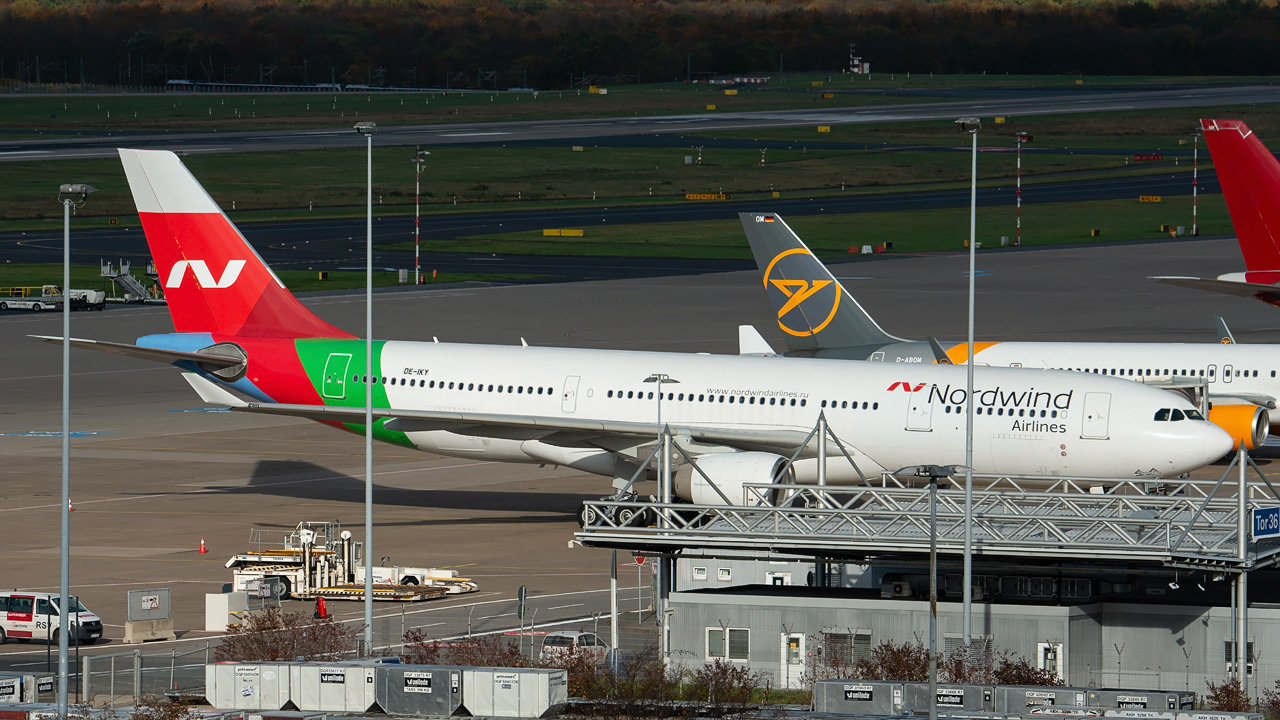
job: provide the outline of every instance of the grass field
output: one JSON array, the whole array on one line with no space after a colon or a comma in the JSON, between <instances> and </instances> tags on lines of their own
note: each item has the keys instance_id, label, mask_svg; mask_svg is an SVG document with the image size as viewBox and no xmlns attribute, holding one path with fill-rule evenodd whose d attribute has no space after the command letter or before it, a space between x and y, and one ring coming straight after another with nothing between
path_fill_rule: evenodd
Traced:
<instances>
[{"instance_id":1,"label":"grass field","mask_svg":"<svg viewBox=\"0 0 1280 720\"><path fill-rule=\"evenodd\" d=\"M520 232L423 243L423 251L440 251L528 254L749 259L751 255L738 220L588 228L582 238L543 237L540 232ZM868 213L852 215L800 216L784 218L810 247L825 257L859 252L862 246L893 242L893 252L963 251L968 235L968 208L900 213ZM1100 241L1123 241L1161 237L1160 225L1183 226L1190 232L1191 220L1190 197L1159 203L1140 203L1136 199L1077 203L1023 204L1023 245L1046 245ZM1012 207L978 208L978 240L987 249L999 247L1001 236L1015 237L1015 212ZM1221 195L1201 196L1198 211L1201 235L1233 232ZM412 242L386 247L412 251ZM1096 238L1090 234L1094 229L1101 231ZM761 210L767 210L768 202L761 202Z\"/></svg>"},{"instance_id":2,"label":"grass field","mask_svg":"<svg viewBox=\"0 0 1280 720\"><path fill-rule=\"evenodd\" d=\"M684 148L605 148L586 146L581 153L565 148L446 147L433 149L422 178L423 212L455 209L455 203L554 203L573 200L683 202L685 193L769 194L824 189L887 188L924 183L959 183L969 179L969 153L934 149L889 151L832 149L798 143L796 149L768 151L762 167L759 150L704 149L702 165L684 165L684 158L697 151ZM363 214L365 151L357 149L188 155L183 161L226 211L343 208ZM0 163L0 187L6 190L0 221L59 218L62 210L55 200L56 188L65 181L86 182L99 189L81 211L77 226L102 226L112 217L133 222L134 207L120 163L114 158L67 161L29 161ZM374 150L376 212L392 214L412 214L414 198L413 150L402 148L382 148ZM1124 156L1081 153L1071 154L1023 154L1023 177L1065 172L1105 171L1151 172L1155 169L1127 166ZM1012 158L995 154L979 159L980 179L1002 179L1014 174ZM0 230L31 229L28 225L4 223Z\"/></svg>"}]
</instances>

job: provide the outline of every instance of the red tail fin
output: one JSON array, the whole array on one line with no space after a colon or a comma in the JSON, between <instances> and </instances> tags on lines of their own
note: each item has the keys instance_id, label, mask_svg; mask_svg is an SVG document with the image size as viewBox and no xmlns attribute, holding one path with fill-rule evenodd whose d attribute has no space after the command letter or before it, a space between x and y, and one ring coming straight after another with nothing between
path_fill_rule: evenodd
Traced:
<instances>
[{"instance_id":1,"label":"red tail fin","mask_svg":"<svg viewBox=\"0 0 1280 720\"><path fill-rule=\"evenodd\" d=\"M318 318L298 302L176 156L172 152L120 149L119 152L177 332L207 332L246 337L354 337Z\"/></svg>"},{"instance_id":2,"label":"red tail fin","mask_svg":"<svg viewBox=\"0 0 1280 720\"><path fill-rule=\"evenodd\" d=\"M1280 163L1243 122L1238 120L1205 120L1201 123L1248 271L1280 271Z\"/></svg>"}]
</instances>

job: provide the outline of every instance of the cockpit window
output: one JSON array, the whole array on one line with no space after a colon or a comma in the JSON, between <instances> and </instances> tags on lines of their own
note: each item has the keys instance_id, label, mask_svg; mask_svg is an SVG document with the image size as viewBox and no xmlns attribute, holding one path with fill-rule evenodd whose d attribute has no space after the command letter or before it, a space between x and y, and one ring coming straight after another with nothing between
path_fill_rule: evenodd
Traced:
<instances>
[{"instance_id":1,"label":"cockpit window","mask_svg":"<svg viewBox=\"0 0 1280 720\"><path fill-rule=\"evenodd\" d=\"M1154 418L1155 421L1168 421L1170 417L1170 409L1166 408L1163 408L1156 411Z\"/></svg>"},{"instance_id":2,"label":"cockpit window","mask_svg":"<svg viewBox=\"0 0 1280 720\"><path fill-rule=\"evenodd\" d=\"M1176 408L1172 410L1171 417L1171 421L1180 421L1186 418L1185 417L1183 411Z\"/></svg>"},{"instance_id":3,"label":"cockpit window","mask_svg":"<svg viewBox=\"0 0 1280 720\"><path fill-rule=\"evenodd\" d=\"M1185 415L1187 419L1203 421L1205 419L1201 413L1196 410L1192 409L1185 411Z\"/></svg>"}]
</instances>

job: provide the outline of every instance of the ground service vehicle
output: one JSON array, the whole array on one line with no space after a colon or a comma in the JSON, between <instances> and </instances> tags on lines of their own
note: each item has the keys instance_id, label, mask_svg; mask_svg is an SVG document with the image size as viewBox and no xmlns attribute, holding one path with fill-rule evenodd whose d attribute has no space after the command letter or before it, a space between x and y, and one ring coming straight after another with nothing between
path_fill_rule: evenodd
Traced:
<instances>
[{"instance_id":1,"label":"ground service vehicle","mask_svg":"<svg viewBox=\"0 0 1280 720\"><path fill-rule=\"evenodd\" d=\"M251 529L249 552L234 556L226 562L226 567L233 570L233 590L247 590L254 581L272 580L279 596L299 598L362 599L364 590L364 567L361 559L362 543L354 542L349 531L342 531L339 522L302 522L278 544L271 542L269 531ZM373 571L374 599L406 601L433 599L449 594L473 592L477 589L475 582L459 577L455 571L424 567L374 566Z\"/></svg>"},{"instance_id":2,"label":"ground service vehicle","mask_svg":"<svg viewBox=\"0 0 1280 720\"><path fill-rule=\"evenodd\" d=\"M53 285L44 285L39 287L29 286L8 287L0 288L0 310L27 309L38 311L61 308L65 299L59 286ZM106 300L106 293L100 290L72 289L68 293L72 310L101 310L105 308Z\"/></svg>"},{"instance_id":3,"label":"ground service vehicle","mask_svg":"<svg viewBox=\"0 0 1280 720\"><path fill-rule=\"evenodd\" d=\"M53 285L46 285L39 287L10 287L0 288L0 311L15 309L30 309L38 312L43 310L60 309L64 299L59 288Z\"/></svg>"},{"instance_id":4,"label":"ground service vehicle","mask_svg":"<svg viewBox=\"0 0 1280 720\"><path fill-rule=\"evenodd\" d=\"M57 593L14 591L0 591L0 645L10 637L25 642L33 639L57 642L59 621L58 604L60 598ZM69 597L69 604L76 610L76 616L69 619L69 626L78 632L71 640L78 636L80 644L93 645L102 636L103 628L101 619L89 610L74 597Z\"/></svg>"},{"instance_id":5,"label":"ground service vehicle","mask_svg":"<svg viewBox=\"0 0 1280 720\"><path fill-rule=\"evenodd\" d=\"M594 662L602 662L608 657L609 645L594 633L578 631L553 631L543 637L539 657L541 661L553 663L570 659L578 655L589 658Z\"/></svg>"}]
</instances>

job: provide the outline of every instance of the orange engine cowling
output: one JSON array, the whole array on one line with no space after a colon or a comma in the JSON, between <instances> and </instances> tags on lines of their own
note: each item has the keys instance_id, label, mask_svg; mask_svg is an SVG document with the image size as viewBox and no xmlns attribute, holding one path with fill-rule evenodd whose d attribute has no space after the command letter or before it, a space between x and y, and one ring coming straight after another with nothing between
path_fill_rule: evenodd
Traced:
<instances>
[{"instance_id":1,"label":"orange engine cowling","mask_svg":"<svg viewBox=\"0 0 1280 720\"><path fill-rule=\"evenodd\" d=\"M1264 444L1269 432L1270 423L1268 410L1252 404L1217 404L1210 407L1209 420L1223 429L1235 440L1235 449L1239 449L1241 438L1245 440L1245 449L1252 450Z\"/></svg>"}]
</instances>

